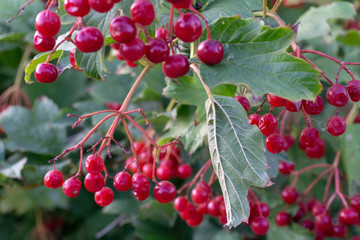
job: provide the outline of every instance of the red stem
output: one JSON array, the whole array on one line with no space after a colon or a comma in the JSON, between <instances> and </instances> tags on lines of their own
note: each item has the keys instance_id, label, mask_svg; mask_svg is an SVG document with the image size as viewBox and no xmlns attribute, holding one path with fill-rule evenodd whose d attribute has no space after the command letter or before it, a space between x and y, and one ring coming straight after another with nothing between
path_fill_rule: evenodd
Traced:
<instances>
[{"instance_id":1,"label":"red stem","mask_svg":"<svg viewBox=\"0 0 360 240\"><path fill-rule=\"evenodd\" d=\"M169 24L168 33L167 37L170 38L172 34L173 23L174 11L174 6L171 4L169 19Z\"/></svg>"},{"instance_id":2,"label":"red stem","mask_svg":"<svg viewBox=\"0 0 360 240\"><path fill-rule=\"evenodd\" d=\"M207 40L211 40L211 36L209 27L208 22L208 20L200 13L195 9L192 7L190 7L190 11L191 11L200 17L205 22L207 34Z\"/></svg>"},{"instance_id":3,"label":"red stem","mask_svg":"<svg viewBox=\"0 0 360 240\"><path fill-rule=\"evenodd\" d=\"M9 19L8 18L7 23L9 23L15 19L15 17L19 16L18 15L23 13L25 8L33 2L35 0L29 0L28 2L21 6L19 10Z\"/></svg>"}]
</instances>

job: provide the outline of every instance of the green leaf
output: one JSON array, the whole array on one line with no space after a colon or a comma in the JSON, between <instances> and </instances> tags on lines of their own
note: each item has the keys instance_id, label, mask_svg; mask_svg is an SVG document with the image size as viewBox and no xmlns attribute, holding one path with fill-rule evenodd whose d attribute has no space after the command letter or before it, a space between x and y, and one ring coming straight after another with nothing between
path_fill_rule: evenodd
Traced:
<instances>
[{"instance_id":1,"label":"green leaf","mask_svg":"<svg viewBox=\"0 0 360 240\"><path fill-rule=\"evenodd\" d=\"M210 153L214 169L218 177L224 198L227 215L227 225L234 228L242 222L247 222L250 211L247 195L249 186L265 187L271 185L270 179L266 172L267 168L266 159L264 155L265 149L263 143L263 137L256 126L250 126L248 122L247 114L241 105L235 99L228 97L219 97L212 99L208 99L206 103L207 115L207 121L209 129L208 138Z\"/></svg>"},{"instance_id":2,"label":"green leaf","mask_svg":"<svg viewBox=\"0 0 360 240\"><path fill-rule=\"evenodd\" d=\"M299 18L297 22L300 22L297 33L296 40L299 41L329 35L331 35L331 29L327 21L331 19L351 19L355 17L356 12L353 4L346 2L335 2L331 4L317 7L312 7L308 10Z\"/></svg>"},{"instance_id":3,"label":"green leaf","mask_svg":"<svg viewBox=\"0 0 360 240\"><path fill-rule=\"evenodd\" d=\"M211 33L213 38L219 40L224 45L225 53L224 59L221 63L214 66L209 66L201 63L201 73L206 83L211 87L224 83L243 84L249 85L255 95L260 96L266 93L272 93L294 101L302 99L314 99L316 95L320 92L322 88L321 84L317 79L319 72L313 69L311 65L302 60L285 53L285 49L289 46L294 37L294 33L290 27L281 27L273 29L267 26L263 26L262 22L255 19L243 20L237 16L230 18L222 18L211 26Z\"/></svg>"},{"instance_id":4,"label":"green leaf","mask_svg":"<svg viewBox=\"0 0 360 240\"><path fill-rule=\"evenodd\" d=\"M355 30L351 30L351 31L346 32L346 35L339 35L336 40L346 45L360 47L360 36L359 32Z\"/></svg>"},{"instance_id":5,"label":"green leaf","mask_svg":"<svg viewBox=\"0 0 360 240\"><path fill-rule=\"evenodd\" d=\"M314 239L314 235L310 233L307 229L305 229L298 224L293 224L290 226L282 227L276 226L275 222L271 222L269 231L267 234L268 239L275 240L291 239L292 240L310 240Z\"/></svg>"}]
</instances>

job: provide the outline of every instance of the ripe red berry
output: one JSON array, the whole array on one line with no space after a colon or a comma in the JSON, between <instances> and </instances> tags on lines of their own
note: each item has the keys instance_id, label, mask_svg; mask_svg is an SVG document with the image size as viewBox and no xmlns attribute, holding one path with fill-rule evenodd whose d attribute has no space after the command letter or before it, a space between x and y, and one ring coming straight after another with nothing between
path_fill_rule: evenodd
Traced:
<instances>
[{"instance_id":1,"label":"ripe red berry","mask_svg":"<svg viewBox=\"0 0 360 240\"><path fill-rule=\"evenodd\" d=\"M177 9L187 9L191 7L193 3L193 0L182 0L178 1L174 0L173 1L169 1L169 2L173 2L173 6Z\"/></svg>"},{"instance_id":2,"label":"ripe red berry","mask_svg":"<svg viewBox=\"0 0 360 240\"><path fill-rule=\"evenodd\" d=\"M248 99L244 97L240 96L235 96L234 98L242 105L246 112L248 112L250 108L250 103Z\"/></svg>"},{"instance_id":3,"label":"ripe red berry","mask_svg":"<svg viewBox=\"0 0 360 240\"><path fill-rule=\"evenodd\" d=\"M223 225L225 225L227 222L227 217L222 215L218 217L219 222Z\"/></svg>"},{"instance_id":4,"label":"ripe red berry","mask_svg":"<svg viewBox=\"0 0 360 240\"><path fill-rule=\"evenodd\" d=\"M301 110L302 106L302 101L294 102L288 101L288 102L285 106L286 110L290 111L291 112L299 112Z\"/></svg>"},{"instance_id":5,"label":"ripe red berry","mask_svg":"<svg viewBox=\"0 0 360 240\"><path fill-rule=\"evenodd\" d=\"M359 216L356 210L351 208L344 208L346 209L342 209L339 214L339 218L340 222L344 224L345 225L352 225L356 224L359 220Z\"/></svg>"},{"instance_id":6,"label":"ripe red berry","mask_svg":"<svg viewBox=\"0 0 360 240\"><path fill-rule=\"evenodd\" d=\"M320 114L323 110L324 106L324 102L321 96L317 95L315 101L313 101L303 100L303 107L306 113L310 115L316 115Z\"/></svg>"},{"instance_id":7,"label":"ripe red berry","mask_svg":"<svg viewBox=\"0 0 360 240\"><path fill-rule=\"evenodd\" d=\"M324 140L323 139L319 139L316 143L315 146L311 147L307 147L305 148L305 152L308 158L314 159L318 159L322 158L325 154L326 145Z\"/></svg>"},{"instance_id":8,"label":"ripe red berry","mask_svg":"<svg viewBox=\"0 0 360 240\"><path fill-rule=\"evenodd\" d=\"M281 152L284 148L284 139L278 134L272 134L266 138L265 143L267 150L271 153L276 154Z\"/></svg>"},{"instance_id":9,"label":"ripe red berry","mask_svg":"<svg viewBox=\"0 0 360 240\"><path fill-rule=\"evenodd\" d=\"M136 28L135 24L132 19L126 16L118 16L114 18L113 18L111 22L110 23L110 34L114 40L118 42L123 43L131 42L136 36Z\"/></svg>"},{"instance_id":10,"label":"ripe red berry","mask_svg":"<svg viewBox=\"0 0 360 240\"><path fill-rule=\"evenodd\" d=\"M90 192L94 193L99 191L103 188L105 184L105 180L103 175L100 173L94 175L89 173L85 176L84 183L84 185L86 189Z\"/></svg>"},{"instance_id":11,"label":"ripe red berry","mask_svg":"<svg viewBox=\"0 0 360 240\"><path fill-rule=\"evenodd\" d=\"M224 216L226 216L226 206L224 201L223 198L220 202L219 210L221 215ZM262 207L262 206L260 206L261 211L265 210L266 211L265 207L263 210Z\"/></svg>"},{"instance_id":12,"label":"ripe red berry","mask_svg":"<svg viewBox=\"0 0 360 240\"><path fill-rule=\"evenodd\" d=\"M75 44L78 49L82 52L86 53L91 52L95 52L101 49L104 43L104 39L102 34L97 28L93 27L85 27L78 32L75 37Z\"/></svg>"},{"instance_id":13,"label":"ripe red berry","mask_svg":"<svg viewBox=\"0 0 360 240\"><path fill-rule=\"evenodd\" d=\"M73 68L78 71L83 71L83 70L78 68L75 57L76 48L74 48L70 51L69 56L70 62Z\"/></svg>"},{"instance_id":14,"label":"ripe red berry","mask_svg":"<svg viewBox=\"0 0 360 240\"><path fill-rule=\"evenodd\" d=\"M275 221L278 226L286 226L290 224L291 222L291 215L285 212L286 211L280 211L282 212L278 212L275 217Z\"/></svg>"},{"instance_id":15,"label":"ripe red berry","mask_svg":"<svg viewBox=\"0 0 360 240\"><path fill-rule=\"evenodd\" d=\"M268 136L276 132L278 123L276 117L270 113L263 115L260 119L258 123L258 127L263 134L263 135Z\"/></svg>"},{"instance_id":16,"label":"ripe red berry","mask_svg":"<svg viewBox=\"0 0 360 240\"><path fill-rule=\"evenodd\" d=\"M303 217L306 213L306 205L304 203L300 202L299 205L299 207L292 220L295 222L299 222Z\"/></svg>"},{"instance_id":17,"label":"ripe red berry","mask_svg":"<svg viewBox=\"0 0 360 240\"><path fill-rule=\"evenodd\" d=\"M191 13L187 13L183 14L178 18L174 24L174 32L177 37L181 40L185 42L193 42L200 38L200 37L202 33L202 25L200 20L198 17Z\"/></svg>"},{"instance_id":18,"label":"ripe red berry","mask_svg":"<svg viewBox=\"0 0 360 240\"><path fill-rule=\"evenodd\" d=\"M190 177L192 175L193 171L191 166L187 164L182 164L178 166L177 171L177 177L181 178L182 179L186 179Z\"/></svg>"},{"instance_id":19,"label":"ripe red berry","mask_svg":"<svg viewBox=\"0 0 360 240\"><path fill-rule=\"evenodd\" d=\"M131 188L132 184L132 178L130 174L128 172L122 171L123 172L119 172L115 177L113 183L116 190L121 191L127 191Z\"/></svg>"},{"instance_id":20,"label":"ripe red berry","mask_svg":"<svg viewBox=\"0 0 360 240\"><path fill-rule=\"evenodd\" d=\"M270 106L275 107L281 107L285 106L288 102L289 101L285 99L269 93L268 95L267 93L267 101L269 102Z\"/></svg>"},{"instance_id":21,"label":"ripe red berry","mask_svg":"<svg viewBox=\"0 0 360 240\"><path fill-rule=\"evenodd\" d=\"M198 204L198 211L203 214L208 214L208 207L207 209L208 203L210 200L208 200L200 204Z\"/></svg>"},{"instance_id":22,"label":"ripe red berry","mask_svg":"<svg viewBox=\"0 0 360 240\"><path fill-rule=\"evenodd\" d=\"M44 177L44 183L46 187L55 189L61 187L63 184L63 177L62 173L58 170L49 170Z\"/></svg>"},{"instance_id":23,"label":"ripe red berry","mask_svg":"<svg viewBox=\"0 0 360 240\"><path fill-rule=\"evenodd\" d=\"M347 227L342 225L336 225L333 227L334 233L334 235L338 238L345 238L347 234Z\"/></svg>"},{"instance_id":24,"label":"ripe red berry","mask_svg":"<svg viewBox=\"0 0 360 240\"><path fill-rule=\"evenodd\" d=\"M248 116L248 120L250 125L258 125L259 122L261 117L259 114L253 113L255 114L252 114Z\"/></svg>"},{"instance_id":25,"label":"ripe red berry","mask_svg":"<svg viewBox=\"0 0 360 240\"><path fill-rule=\"evenodd\" d=\"M103 13L110 11L114 4L113 0L88 0L89 4L90 4L91 8L98 12Z\"/></svg>"},{"instance_id":26,"label":"ripe red berry","mask_svg":"<svg viewBox=\"0 0 360 240\"><path fill-rule=\"evenodd\" d=\"M285 135L284 138L284 151L286 151L286 153L289 149L290 148L294 145L294 139L289 135Z\"/></svg>"},{"instance_id":27,"label":"ripe red berry","mask_svg":"<svg viewBox=\"0 0 360 240\"><path fill-rule=\"evenodd\" d=\"M171 182L167 181L160 181L155 187L153 193L156 200L161 203L167 203L173 201L176 196L176 188Z\"/></svg>"},{"instance_id":28,"label":"ripe red berry","mask_svg":"<svg viewBox=\"0 0 360 240\"><path fill-rule=\"evenodd\" d=\"M312 208L312 210L311 211L313 216L315 217L320 214L324 213L326 210L326 206L324 204L320 203L316 203Z\"/></svg>"},{"instance_id":29,"label":"ripe red berry","mask_svg":"<svg viewBox=\"0 0 360 240\"><path fill-rule=\"evenodd\" d=\"M167 41L167 34L168 34L167 30L162 27L161 27L155 31L155 38L160 38L164 40L165 41Z\"/></svg>"},{"instance_id":30,"label":"ripe red berry","mask_svg":"<svg viewBox=\"0 0 360 240\"><path fill-rule=\"evenodd\" d=\"M268 217L270 213L270 210L268 205L264 202L259 202L255 204L254 204L251 208L253 216L259 216Z\"/></svg>"},{"instance_id":31,"label":"ripe red berry","mask_svg":"<svg viewBox=\"0 0 360 240\"><path fill-rule=\"evenodd\" d=\"M185 220L187 220L195 217L196 215L196 208L192 203L188 202L185 210L186 211L180 212L180 216Z\"/></svg>"},{"instance_id":32,"label":"ripe red berry","mask_svg":"<svg viewBox=\"0 0 360 240\"><path fill-rule=\"evenodd\" d=\"M48 10L44 10L39 13L36 17L35 22L35 27L36 29L41 35L49 37L53 37L59 32L61 27L61 23L60 19L56 13L52 11Z\"/></svg>"},{"instance_id":33,"label":"ripe red berry","mask_svg":"<svg viewBox=\"0 0 360 240\"><path fill-rule=\"evenodd\" d=\"M148 177L141 173L135 173L132 178L132 189L133 193L138 200L138 201L142 201L148 198L149 197L150 187L150 183Z\"/></svg>"},{"instance_id":34,"label":"ripe red berry","mask_svg":"<svg viewBox=\"0 0 360 240\"><path fill-rule=\"evenodd\" d=\"M51 51L55 46L56 42L55 37L47 37L42 35L38 32L36 32L33 39L33 44L36 50L37 50L40 52L44 52Z\"/></svg>"},{"instance_id":35,"label":"ripe red berry","mask_svg":"<svg viewBox=\"0 0 360 240\"><path fill-rule=\"evenodd\" d=\"M167 180L171 178L172 176L172 172L170 168L168 166L164 165L160 165L156 170L156 174L157 178L159 178L161 180Z\"/></svg>"},{"instance_id":36,"label":"ripe red berry","mask_svg":"<svg viewBox=\"0 0 360 240\"><path fill-rule=\"evenodd\" d=\"M203 219L203 215L198 211L195 211L195 216L192 218L187 219L186 221L189 226L194 227L200 225L200 223L201 223Z\"/></svg>"},{"instance_id":37,"label":"ripe red berry","mask_svg":"<svg viewBox=\"0 0 360 240\"><path fill-rule=\"evenodd\" d=\"M70 15L76 17L83 17L89 13L90 11L90 5L88 1L89 0L64 0L64 7L66 12Z\"/></svg>"},{"instance_id":38,"label":"ripe red berry","mask_svg":"<svg viewBox=\"0 0 360 240\"><path fill-rule=\"evenodd\" d=\"M311 231L313 231L315 227L314 222L311 220L305 220L301 222L301 226Z\"/></svg>"},{"instance_id":39,"label":"ripe red berry","mask_svg":"<svg viewBox=\"0 0 360 240\"><path fill-rule=\"evenodd\" d=\"M126 169L127 169L132 173L136 173L138 169L137 168L137 167L134 157L128 157L130 158L126 159L125 164Z\"/></svg>"},{"instance_id":40,"label":"ripe red berry","mask_svg":"<svg viewBox=\"0 0 360 240\"><path fill-rule=\"evenodd\" d=\"M219 200L215 198L215 199L210 200L207 205L207 209L208 213L209 214L214 217L217 217L221 215L219 209L220 205L220 201Z\"/></svg>"},{"instance_id":41,"label":"ripe red berry","mask_svg":"<svg viewBox=\"0 0 360 240\"><path fill-rule=\"evenodd\" d=\"M55 82L58 76L58 71L56 67L52 64L48 63L42 63L38 65L37 66L34 74L37 81L41 83L50 83Z\"/></svg>"},{"instance_id":42,"label":"ripe red berry","mask_svg":"<svg viewBox=\"0 0 360 240\"><path fill-rule=\"evenodd\" d=\"M168 45L166 41L160 38L156 38L151 40L146 44L146 56L149 61L153 63L160 63L166 60L169 56L169 49Z\"/></svg>"},{"instance_id":43,"label":"ripe red berry","mask_svg":"<svg viewBox=\"0 0 360 240\"><path fill-rule=\"evenodd\" d=\"M291 174L295 167L295 164L290 162L279 161L279 163L278 168L280 173L286 175L287 175Z\"/></svg>"},{"instance_id":44,"label":"ripe red berry","mask_svg":"<svg viewBox=\"0 0 360 240\"><path fill-rule=\"evenodd\" d=\"M196 187L192 190L191 194L191 198L193 202L197 204L202 204L200 203L206 202L209 196L209 191L205 188L200 187Z\"/></svg>"},{"instance_id":45,"label":"ripe red berry","mask_svg":"<svg viewBox=\"0 0 360 240\"><path fill-rule=\"evenodd\" d=\"M252 220L251 224L251 228L254 233L258 235L265 235L267 232L269 228L269 222L267 218L263 217L256 217Z\"/></svg>"},{"instance_id":46,"label":"ripe red berry","mask_svg":"<svg viewBox=\"0 0 360 240\"><path fill-rule=\"evenodd\" d=\"M326 129L331 135L335 136L339 136L343 134L346 130L346 123L344 119L338 116L333 116L328 120L327 124Z\"/></svg>"},{"instance_id":47,"label":"ripe red berry","mask_svg":"<svg viewBox=\"0 0 360 240\"><path fill-rule=\"evenodd\" d=\"M151 179L153 176L153 164L151 163L146 163L142 166L141 170L142 168L142 171L147 177Z\"/></svg>"},{"instance_id":48,"label":"ripe red berry","mask_svg":"<svg viewBox=\"0 0 360 240\"><path fill-rule=\"evenodd\" d=\"M316 229L321 231L326 232L331 231L332 227L332 222L330 216L326 213L320 213L322 214L318 214L315 218L315 225Z\"/></svg>"},{"instance_id":49,"label":"ripe red berry","mask_svg":"<svg viewBox=\"0 0 360 240\"><path fill-rule=\"evenodd\" d=\"M175 209L179 212L184 212L186 209L188 201L187 200L185 197L178 197L175 199L173 204Z\"/></svg>"},{"instance_id":50,"label":"ripe red berry","mask_svg":"<svg viewBox=\"0 0 360 240\"><path fill-rule=\"evenodd\" d=\"M208 65L215 65L221 62L224 56L224 50L223 46L219 41L215 40L205 40L200 43L197 48L197 55L200 60L204 63Z\"/></svg>"},{"instance_id":51,"label":"ripe red berry","mask_svg":"<svg viewBox=\"0 0 360 240\"><path fill-rule=\"evenodd\" d=\"M145 26L149 25L154 21L155 17L155 13L153 5L151 1L145 0L135 0L135 1L131 6L130 10L133 21L140 24Z\"/></svg>"},{"instance_id":52,"label":"ripe red berry","mask_svg":"<svg viewBox=\"0 0 360 240\"><path fill-rule=\"evenodd\" d=\"M180 54L176 54L176 55L169 56L162 64L162 69L164 73L167 77L174 78L178 78L183 76L187 74L189 70L190 66L188 60L184 55Z\"/></svg>"},{"instance_id":53,"label":"ripe red berry","mask_svg":"<svg viewBox=\"0 0 360 240\"><path fill-rule=\"evenodd\" d=\"M96 192L94 196L95 201L98 205L103 207L108 205L112 203L114 198L114 194L112 190L111 189L107 187L103 187L100 191Z\"/></svg>"},{"instance_id":54,"label":"ripe red berry","mask_svg":"<svg viewBox=\"0 0 360 240\"><path fill-rule=\"evenodd\" d=\"M351 208L355 209L359 214L360 212L360 194L356 195L355 195L351 198L350 202Z\"/></svg>"},{"instance_id":55,"label":"ripe red berry","mask_svg":"<svg viewBox=\"0 0 360 240\"><path fill-rule=\"evenodd\" d=\"M355 102L356 102L360 101L360 81L358 80L353 80L348 82L348 92L351 100Z\"/></svg>"},{"instance_id":56,"label":"ripe red berry","mask_svg":"<svg viewBox=\"0 0 360 240\"><path fill-rule=\"evenodd\" d=\"M288 204L292 204L296 202L299 196L298 191L297 193L296 189L290 187L286 187L282 190L281 194L283 201Z\"/></svg>"},{"instance_id":57,"label":"ripe red berry","mask_svg":"<svg viewBox=\"0 0 360 240\"><path fill-rule=\"evenodd\" d=\"M317 142L319 139L319 133L317 129L316 128L308 127L302 130L300 138L300 142L303 147L311 147L315 146Z\"/></svg>"},{"instance_id":58,"label":"ripe red berry","mask_svg":"<svg viewBox=\"0 0 360 240\"><path fill-rule=\"evenodd\" d=\"M133 62L138 60L140 59L145 55L146 49L144 42L140 39L139 38L135 38L130 42L121 44L119 50L121 55L125 60Z\"/></svg>"},{"instance_id":59,"label":"ripe red berry","mask_svg":"<svg viewBox=\"0 0 360 240\"><path fill-rule=\"evenodd\" d=\"M74 198L78 196L79 195L82 184L80 180L76 178L69 178L63 183L62 187L63 193L67 196L71 198Z\"/></svg>"},{"instance_id":60,"label":"ripe red berry","mask_svg":"<svg viewBox=\"0 0 360 240\"><path fill-rule=\"evenodd\" d=\"M94 154L92 154L88 156L85 162L85 168L88 173L93 174L97 174L103 171L104 167L104 162L102 158L98 155Z\"/></svg>"},{"instance_id":61,"label":"ripe red berry","mask_svg":"<svg viewBox=\"0 0 360 240\"><path fill-rule=\"evenodd\" d=\"M348 93L346 89L343 85L339 84L337 84L332 86L327 90L326 97L326 98L329 103L330 104L336 107L342 107L346 105L348 103L349 99Z\"/></svg>"}]
</instances>

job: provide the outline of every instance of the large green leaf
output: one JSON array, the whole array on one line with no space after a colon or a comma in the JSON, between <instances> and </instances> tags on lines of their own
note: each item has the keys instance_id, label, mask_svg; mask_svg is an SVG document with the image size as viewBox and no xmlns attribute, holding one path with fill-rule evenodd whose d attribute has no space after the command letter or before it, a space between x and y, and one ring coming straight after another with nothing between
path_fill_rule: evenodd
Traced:
<instances>
[{"instance_id":1,"label":"large green leaf","mask_svg":"<svg viewBox=\"0 0 360 240\"><path fill-rule=\"evenodd\" d=\"M224 198L227 215L227 225L234 228L242 222L247 222L250 211L247 195L249 186L265 187L271 185L270 179L266 172L267 168L266 159L264 155L265 149L263 143L263 136L257 128L248 124L247 114L241 105L234 99L230 97L219 97L221 96L206 101L208 132L208 139L210 152L214 169L218 177Z\"/></svg>"},{"instance_id":2,"label":"large green leaf","mask_svg":"<svg viewBox=\"0 0 360 240\"><path fill-rule=\"evenodd\" d=\"M285 53L285 49L289 46L294 37L294 33L290 27L281 27L273 29L263 25L263 22L255 19L244 20L239 17L232 17L230 18L223 18L219 20L211 26L211 33L213 38L219 40L224 45L225 51L225 55L223 61L219 64L212 66L201 64L201 72L204 79L209 86L213 87L222 83L233 83L237 84L244 83L249 85L255 95L260 96L268 92L296 101L302 99L313 99L320 92L322 87L317 78L320 74L304 61Z\"/></svg>"},{"instance_id":3,"label":"large green leaf","mask_svg":"<svg viewBox=\"0 0 360 240\"><path fill-rule=\"evenodd\" d=\"M268 239L275 240L291 239L292 240L310 240L314 239L314 235L310 233L311 232L306 229L305 229L298 224L294 224L290 226L282 227L276 226L278 225L274 223L276 222L271 222L269 231L267 235Z\"/></svg>"}]
</instances>

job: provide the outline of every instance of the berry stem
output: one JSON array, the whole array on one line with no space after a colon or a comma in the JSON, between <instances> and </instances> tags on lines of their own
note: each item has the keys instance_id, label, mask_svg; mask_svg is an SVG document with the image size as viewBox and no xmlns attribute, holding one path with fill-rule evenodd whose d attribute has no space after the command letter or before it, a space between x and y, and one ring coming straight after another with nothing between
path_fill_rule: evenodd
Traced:
<instances>
[{"instance_id":1,"label":"berry stem","mask_svg":"<svg viewBox=\"0 0 360 240\"><path fill-rule=\"evenodd\" d=\"M190 66L197 75L199 78L209 98L213 103L213 98L210 88L206 85L201 76L199 68L194 64L191 64Z\"/></svg>"},{"instance_id":2,"label":"berry stem","mask_svg":"<svg viewBox=\"0 0 360 240\"><path fill-rule=\"evenodd\" d=\"M104 110L96 112L95 112L88 114L80 116L73 114L68 114L67 117L71 117L74 116L78 118L78 120L73 124L72 128L75 128L78 124L82 122L82 120L91 116L103 113L116 113L119 111L115 110Z\"/></svg>"},{"instance_id":3,"label":"berry stem","mask_svg":"<svg viewBox=\"0 0 360 240\"><path fill-rule=\"evenodd\" d=\"M131 135L127 124L125 119L123 118L122 117L122 121L127 135L130 142L131 150L132 154L133 153L135 160L137 168L137 172L141 172L139 161L137 157L137 155L135 149L133 140Z\"/></svg>"},{"instance_id":4,"label":"berry stem","mask_svg":"<svg viewBox=\"0 0 360 240\"><path fill-rule=\"evenodd\" d=\"M336 79L336 84L338 84L339 78L340 73L343 68L343 64L341 64L336 76L335 81Z\"/></svg>"},{"instance_id":5,"label":"berry stem","mask_svg":"<svg viewBox=\"0 0 360 240\"><path fill-rule=\"evenodd\" d=\"M34 0L29 0L28 2L21 6L19 10L9 19L8 18L7 23L11 23L15 18L16 17L20 14L22 14L27 6L31 4Z\"/></svg>"},{"instance_id":6,"label":"berry stem","mask_svg":"<svg viewBox=\"0 0 360 240\"><path fill-rule=\"evenodd\" d=\"M303 59L310 64L311 64L314 69L318 70L321 74L327 81L330 85L334 85L334 84L326 74L321 70L311 61L303 55L301 55L302 60Z\"/></svg>"},{"instance_id":7,"label":"berry stem","mask_svg":"<svg viewBox=\"0 0 360 240\"><path fill-rule=\"evenodd\" d=\"M169 25L167 38L168 36L169 40L172 34L173 23L174 11L174 7L171 3L170 11L169 20Z\"/></svg>"},{"instance_id":8,"label":"berry stem","mask_svg":"<svg viewBox=\"0 0 360 240\"><path fill-rule=\"evenodd\" d=\"M158 156L158 148L155 148L155 152L154 157L152 168L152 181L155 182L156 182L156 175L155 177L156 173L156 164Z\"/></svg>"},{"instance_id":9,"label":"berry stem","mask_svg":"<svg viewBox=\"0 0 360 240\"><path fill-rule=\"evenodd\" d=\"M24 73L24 71L28 58L29 58L32 51L32 49L31 45L27 45L27 47L26 47L23 55L19 64L19 66L16 75L15 79L14 84L15 87L20 88L20 87Z\"/></svg>"},{"instance_id":10,"label":"berry stem","mask_svg":"<svg viewBox=\"0 0 360 240\"><path fill-rule=\"evenodd\" d=\"M334 173L334 169L331 169L331 171L328 177L327 182L325 188L323 200L324 203L328 197L331 184L333 179Z\"/></svg>"},{"instance_id":11,"label":"berry stem","mask_svg":"<svg viewBox=\"0 0 360 240\"><path fill-rule=\"evenodd\" d=\"M290 112L286 111L285 112L280 123L280 135L283 136L285 129L285 127L286 121L289 115L289 113ZM278 117L279 120L280 118L279 119L281 112ZM286 110L285 108L283 111Z\"/></svg>"},{"instance_id":12,"label":"berry stem","mask_svg":"<svg viewBox=\"0 0 360 240\"><path fill-rule=\"evenodd\" d=\"M325 163L319 163L317 164L313 164L297 171L295 171L291 174L296 175L300 175L310 170L317 168L331 168L332 166L332 165Z\"/></svg>"},{"instance_id":13,"label":"berry stem","mask_svg":"<svg viewBox=\"0 0 360 240\"><path fill-rule=\"evenodd\" d=\"M83 147L81 147L80 150L80 158L79 167L78 171L73 178L74 178L78 177L81 173L82 168L83 164Z\"/></svg>"},{"instance_id":14,"label":"berry stem","mask_svg":"<svg viewBox=\"0 0 360 240\"><path fill-rule=\"evenodd\" d=\"M275 13L281 5L282 1L283 0L276 0L276 1L272 8L269 12L270 13Z\"/></svg>"},{"instance_id":15,"label":"berry stem","mask_svg":"<svg viewBox=\"0 0 360 240\"><path fill-rule=\"evenodd\" d=\"M339 174L339 170L336 166L335 171L335 191L337 195L338 195L342 202L346 209L347 207L348 209L348 204L342 192L341 193L340 178Z\"/></svg>"},{"instance_id":16,"label":"berry stem","mask_svg":"<svg viewBox=\"0 0 360 240\"><path fill-rule=\"evenodd\" d=\"M211 40L211 36L209 27L208 22L208 20L199 12L194 8L192 7L190 7L190 11L191 11L197 15L205 22L207 34L207 39L210 40Z\"/></svg>"},{"instance_id":17,"label":"berry stem","mask_svg":"<svg viewBox=\"0 0 360 240\"><path fill-rule=\"evenodd\" d=\"M127 115L125 115L125 118L131 122L143 135L147 138L156 149L158 148L158 146L151 136L134 120L129 116Z\"/></svg>"},{"instance_id":18,"label":"berry stem","mask_svg":"<svg viewBox=\"0 0 360 240\"><path fill-rule=\"evenodd\" d=\"M249 187L248 191L250 195L253 199L255 203L258 203L258 201L257 197L251 189Z\"/></svg>"},{"instance_id":19,"label":"berry stem","mask_svg":"<svg viewBox=\"0 0 360 240\"><path fill-rule=\"evenodd\" d=\"M328 200L326 204L326 210L328 210L331 205L333 201L336 197L337 196L336 193L333 193Z\"/></svg>"},{"instance_id":20,"label":"berry stem","mask_svg":"<svg viewBox=\"0 0 360 240\"><path fill-rule=\"evenodd\" d=\"M327 169L317 176L309 185L305 190L304 193L304 195L308 195L312 189L322 178L324 176L329 173L333 169L329 168Z\"/></svg>"},{"instance_id":21,"label":"berry stem","mask_svg":"<svg viewBox=\"0 0 360 240\"><path fill-rule=\"evenodd\" d=\"M262 0L262 3L263 13L262 17L265 19L267 15L267 0Z\"/></svg>"},{"instance_id":22,"label":"berry stem","mask_svg":"<svg viewBox=\"0 0 360 240\"><path fill-rule=\"evenodd\" d=\"M258 109L255 113L256 114L261 111L262 106L264 105L267 100L267 98L265 98L261 103Z\"/></svg>"},{"instance_id":23,"label":"berry stem","mask_svg":"<svg viewBox=\"0 0 360 240\"><path fill-rule=\"evenodd\" d=\"M212 160L208 160L199 170L192 180L189 182L185 184L178 190L178 194L180 195L183 190L187 188L188 188L186 195L188 196L189 191L191 187L196 181L207 166L208 164L210 167L211 161Z\"/></svg>"},{"instance_id":24,"label":"berry stem","mask_svg":"<svg viewBox=\"0 0 360 240\"><path fill-rule=\"evenodd\" d=\"M308 127L310 128L311 126L310 122L311 124L311 122L310 118L307 114L303 108L301 109L307 126Z\"/></svg>"}]
</instances>

